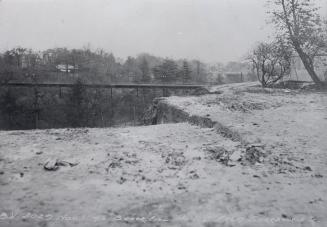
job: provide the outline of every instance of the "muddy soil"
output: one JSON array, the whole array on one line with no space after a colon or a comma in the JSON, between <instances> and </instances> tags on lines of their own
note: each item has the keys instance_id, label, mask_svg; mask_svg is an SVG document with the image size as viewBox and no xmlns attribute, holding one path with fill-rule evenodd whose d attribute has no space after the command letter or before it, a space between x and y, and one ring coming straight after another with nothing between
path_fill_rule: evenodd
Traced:
<instances>
[{"instance_id":1,"label":"muddy soil","mask_svg":"<svg viewBox=\"0 0 327 227\"><path fill-rule=\"evenodd\" d=\"M85 129L67 129L0 132L0 226L50 226L206 226L326 226L327 162L326 152L327 144L327 94L322 92L307 92L283 90L263 90L248 84L212 88L217 94L189 97L171 97L162 101L188 115L208 118L213 122L235 131L240 135L240 139L233 140L218 132L216 127L206 128L186 123L166 124L129 128ZM234 159L231 166L221 161L221 156L213 155L213 151L223 151L222 154L232 155L238 153L251 157L258 146L266 154L260 161L244 162ZM64 164L52 171L44 169L44 164L51 161L55 163L74 163L74 165ZM180 117L181 122L189 119Z\"/></svg>"}]
</instances>

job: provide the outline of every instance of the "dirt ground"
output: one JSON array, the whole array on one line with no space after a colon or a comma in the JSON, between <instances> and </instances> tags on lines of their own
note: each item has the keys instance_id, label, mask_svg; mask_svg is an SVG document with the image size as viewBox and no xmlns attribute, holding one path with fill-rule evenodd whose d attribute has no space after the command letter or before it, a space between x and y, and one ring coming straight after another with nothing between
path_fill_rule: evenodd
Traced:
<instances>
[{"instance_id":1,"label":"dirt ground","mask_svg":"<svg viewBox=\"0 0 327 227\"><path fill-rule=\"evenodd\" d=\"M203 128L187 123L167 124L129 128L87 129L70 129L0 132L0 226L83 226L207 226L327 226L327 181L327 93L317 92L263 89L241 84L211 88L218 94L189 97L170 97L164 100L168 104L189 114L208 118L221 124L240 135L240 139L233 140L218 133L215 128ZM243 156L251 144L258 144L266 155L260 162L248 163L233 161L231 165L226 165L216 160L209 151L222 149ZM78 165L62 165L55 171L44 170L44 164L49 160L59 160Z\"/></svg>"}]
</instances>

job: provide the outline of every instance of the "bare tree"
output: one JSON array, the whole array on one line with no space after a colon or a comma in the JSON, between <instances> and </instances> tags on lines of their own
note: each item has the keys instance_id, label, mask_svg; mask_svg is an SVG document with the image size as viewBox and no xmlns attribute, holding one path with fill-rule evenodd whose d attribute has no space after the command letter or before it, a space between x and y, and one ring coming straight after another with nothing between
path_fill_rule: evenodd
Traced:
<instances>
[{"instance_id":1,"label":"bare tree","mask_svg":"<svg viewBox=\"0 0 327 227\"><path fill-rule=\"evenodd\" d=\"M321 54L321 52L326 52L326 35L323 29L323 21L318 13L319 8L318 8L313 4L313 0L268 0L272 9L271 13L273 17L273 22L280 33L278 35L288 41L293 47L299 56L305 68L312 79L318 86L326 85L327 83L323 81L317 74L314 67L314 63L315 57Z\"/></svg>"},{"instance_id":2,"label":"bare tree","mask_svg":"<svg viewBox=\"0 0 327 227\"><path fill-rule=\"evenodd\" d=\"M286 45L285 45L280 41L276 42L268 43L260 43L252 52L247 58L252 62L253 68L256 74L258 79L262 85L264 87L268 86L277 82L290 73L291 59L292 52L290 48Z\"/></svg>"}]
</instances>

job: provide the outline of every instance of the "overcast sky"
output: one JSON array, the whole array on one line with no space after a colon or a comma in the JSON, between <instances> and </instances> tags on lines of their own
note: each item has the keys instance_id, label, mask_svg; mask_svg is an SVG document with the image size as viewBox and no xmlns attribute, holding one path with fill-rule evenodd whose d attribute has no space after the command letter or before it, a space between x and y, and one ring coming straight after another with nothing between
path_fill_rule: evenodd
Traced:
<instances>
[{"instance_id":1,"label":"overcast sky","mask_svg":"<svg viewBox=\"0 0 327 227\"><path fill-rule=\"evenodd\" d=\"M253 45L258 41L267 39L272 30L266 25L265 0L4 0L0 1L0 49L4 50L16 46L21 46L41 50L57 47L80 48L90 43L92 49L101 48L113 52L115 56L124 58L129 55L133 56L145 52L164 57L198 59L209 62L240 60Z\"/></svg>"}]
</instances>

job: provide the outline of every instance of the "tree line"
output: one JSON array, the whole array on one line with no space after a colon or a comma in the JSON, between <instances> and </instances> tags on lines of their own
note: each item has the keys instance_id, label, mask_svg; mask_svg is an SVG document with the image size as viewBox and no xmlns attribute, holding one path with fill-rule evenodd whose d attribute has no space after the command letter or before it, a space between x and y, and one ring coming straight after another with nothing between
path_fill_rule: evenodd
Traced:
<instances>
[{"instance_id":1,"label":"tree line","mask_svg":"<svg viewBox=\"0 0 327 227\"><path fill-rule=\"evenodd\" d=\"M100 49L93 51L87 48L81 49L75 49L57 48L39 52L24 48L17 47L0 54L0 82L4 83L12 81L67 82L73 81L78 77L88 83L105 82L109 83L116 82L145 83L206 83L207 68L205 64L197 60L190 61L182 60L165 59L147 54L141 54L136 57L129 56L125 61L114 57L113 53L108 53Z\"/></svg>"}]
</instances>

